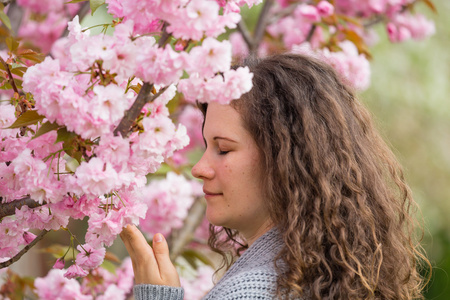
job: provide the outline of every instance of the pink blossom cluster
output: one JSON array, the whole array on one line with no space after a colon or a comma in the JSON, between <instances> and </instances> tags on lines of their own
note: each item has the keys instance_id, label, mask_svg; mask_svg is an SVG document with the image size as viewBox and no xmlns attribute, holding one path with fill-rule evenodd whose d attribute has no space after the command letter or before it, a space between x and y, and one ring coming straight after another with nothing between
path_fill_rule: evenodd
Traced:
<instances>
[{"instance_id":1,"label":"pink blossom cluster","mask_svg":"<svg viewBox=\"0 0 450 300\"><path fill-rule=\"evenodd\" d=\"M107 133L112 132L113 128L122 118L125 110L129 108L133 99L134 92L125 93L125 89L114 84L106 86L96 86L91 90L88 89L90 82L90 75L85 75L73 76L73 73L62 70L58 59L54 59L47 57L43 62L32 67L25 73L23 87L25 91L33 94L36 102L36 109L40 114L45 116L51 122L55 122L61 125L65 125L69 131L73 131L86 139L94 138Z\"/></svg>"},{"instance_id":2,"label":"pink blossom cluster","mask_svg":"<svg viewBox=\"0 0 450 300\"><path fill-rule=\"evenodd\" d=\"M320 49L312 49L309 43L305 43L299 46L294 46L292 52L314 56L325 61L334 67L334 68L349 85L358 90L363 90L367 89L370 83L371 70L369 61L363 54L359 54L355 45L349 41L342 41L338 46L343 50L338 52L331 52L328 48Z\"/></svg>"},{"instance_id":3,"label":"pink blossom cluster","mask_svg":"<svg viewBox=\"0 0 450 300\"><path fill-rule=\"evenodd\" d=\"M133 273L131 260L128 258L123 261L122 265L117 268L114 274L103 268L96 268L92 270L92 276L88 276L82 279L81 284L76 280L66 276L70 268L67 270L52 269L45 277L36 278L34 283L35 287L35 291L40 299L56 299L91 300L95 299L100 300L112 299L117 300L125 300L130 293L133 285ZM72 270L69 274L75 274Z\"/></svg>"},{"instance_id":4,"label":"pink blossom cluster","mask_svg":"<svg viewBox=\"0 0 450 300\"><path fill-rule=\"evenodd\" d=\"M22 38L38 47L44 53L48 53L50 50L53 43L60 38L66 27L69 19L76 13L80 6L79 4L66 4L67 1L63 0L18 0L17 4L21 6L24 10L24 14L22 19L22 23L19 29L18 35Z\"/></svg>"},{"instance_id":5,"label":"pink blossom cluster","mask_svg":"<svg viewBox=\"0 0 450 300\"><path fill-rule=\"evenodd\" d=\"M15 218L9 217L4 218L0 224L0 258L11 257L17 254L21 246L29 244L34 238L34 234L27 231L32 228L43 230L57 230L62 226L67 226L69 219L69 213L63 210L61 211L52 205L50 203L48 206L44 206L34 209L30 209L26 206L23 206L20 210L16 210Z\"/></svg>"},{"instance_id":6,"label":"pink blossom cluster","mask_svg":"<svg viewBox=\"0 0 450 300\"><path fill-rule=\"evenodd\" d=\"M61 81L60 85L65 87L69 84L77 85L79 89L69 89L66 93L84 91L87 85L86 76L78 75L76 81L70 72L82 72L101 62L102 67L117 75L116 80L120 85L124 85L130 76L134 75L145 81L161 86L180 83L178 90L187 94L186 98L193 101L198 100L203 102L214 101L217 97L217 101L225 103L237 98L251 88L251 76L247 70L230 70L231 58L231 44L227 41L220 42L213 38L207 37L201 45L194 47L188 52L175 50L169 45L163 48L158 46L153 37L136 35L133 20L117 25L113 36L90 36L88 31L83 32L76 16L73 21L69 23L70 36L55 47L53 53L55 57L60 59L59 66L54 61L41 63L42 67L28 72L38 74L42 69L55 70L51 73ZM194 96L195 92L185 88L186 82L199 86L209 84L211 92L207 92ZM107 130L107 121L94 115L90 123L95 123L97 130ZM117 115L130 104L125 100L132 98L132 94L122 95L122 105L115 108ZM95 98L96 94L104 92L108 94L109 90L104 91L98 89L90 94ZM191 77L179 80L186 71ZM120 95L119 90L110 93ZM108 105L101 101L101 105ZM64 78L67 73L69 78Z\"/></svg>"},{"instance_id":7,"label":"pink blossom cluster","mask_svg":"<svg viewBox=\"0 0 450 300\"><path fill-rule=\"evenodd\" d=\"M193 74L187 79L181 79L178 87L179 91L183 93L186 99L186 100L194 102L196 100L207 102L215 101L222 104L228 104L231 100L239 98L243 94L251 90L252 84L251 79L253 78L253 74L249 71L248 67L242 67L235 70L230 70L221 75L220 74L207 79L201 77L197 74Z\"/></svg>"},{"instance_id":8,"label":"pink blossom cluster","mask_svg":"<svg viewBox=\"0 0 450 300\"><path fill-rule=\"evenodd\" d=\"M129 0L125 1L110 0L106 0L108 7L108 12L115 17L123 17L125 21L133 19L135 32L139 34L158 31L160 30L163 22L168 23L167 30L171 34L176 38L180 38L184 40L199 40L205 35L209 37L215 37L224 32L226 27L231 28L235 28L241 17L239 13L239 7L245 4L251 5L260 3L262 0L233 0L229 1L199 0L165 1L147 0L138 2ZM221 8L224 7L223 12L220 14Z\"/></svg>"},{"instance_id":9,"label":"pink blossom cluster","mask_svg":"<svg viewBox=\"0 0 450 300\"><path fill-rule=\"evenodd\" d=\"M200 110L191 105L186 105L181 112L177 120L186 127L189 138L189 144L181 150L175 152L172 159L176 165L181 165L189 163L187 156L189 152L202 149L204 145L202 130L203 116Z\"/></svg>"},{"instance_id":10,"label":"pink blossom cluster","mask_svg":"<svg viewBox=\"0 0 450 300\"><path fill-rule=\"evenodd\" d=\"M12 125L14 122L16 118L15 113L15 108L14 106L10 104L6 104L2 105L0 103L0 139L2 140L6 138L13 138L19 133L19 129L13 129L15 130L7 129L3 129ZM0 160L1 160L1 156L0 155Z\"/></svg>"},{"instance_id":11,"label":"pink blossom cluster","mask_svg":"<svg viewBox=\"0 0 450 300\"><path fill-rule=\"evenodd\" d=\"M410 38L417 39L422 39L435 33L434 23L421 14L412 14L405 9L406 5L410 5L415 1L411 0L366 0L362 1L358 0L335 0L336 10L340 13L351 16L369 18L378 15L386 15L389 20L387 27L389 38L392 42L400 42Z\"/></svg>"},{"instance_id":12,"label":"pink blossom cluster","mask_svg":"<svg viewBox=\"0 0 450 300\"><path fill-rule=\"evenodd\" d=\"M190 77L182 80L184 84L202 81L205 90L201 95L191 95L192 91L185 90L190 100L229 102L251 89L251 75L246 67L230 71L231 45L226 41L220 42L210 36L187 52L174 50L170 45L160 48L152 36L142 35L142 24L137 24L133 13L128 10L130 3L116 3L116 7L122 7L126 21L116 25L114 34L94 36L80 26L77 16L68 24L69 36L59 40L53 48L53 58L47 57L42 63L29 67L23 78L23 90L33 95L36 111L45 118L40 124L28 127L35 131L48 120L76 135L78 140L90 141L90 147L78 161L68 155L55 130L34 138L29 134L20 137L17 129L6 129L15 119L15 107L6 104L1 112L0 193L5 202L28 197L40 203L40 207L32 209L25 206L16 211L15 216L4 218L0 224L1 246L0 257L11 257L34 238L29 229L54 230L67 226L70 218L81 219L88 216L88 228L82 250L76 260L65 273L68 278L85 275L103 261L102 249L111 245L124 226L131 223L138 224L141 217L149 224L157 224L151 228L166 233L181 226L193 199L190 183L170 172L165 183L155 183L163 192L151 201L142 197L141 189L145 184L147 174L155 172L165 160L188 144L189 140L185 126L173 124L166 106L178 90L184 90L180 77L186 72ZM189 3L176 4L178 11L190 14L192 29L188 33L215 36L227 26L234 26L230 20L239 13L234 5L246 3L251 5L254 1L230 1L226 3L190 1ZM139 120L140 129L127 136L115 136L113 132L136 97L136 93L128 86L142 84L144 80L154 84L155 92L161 91L161 95L143 108ZM95 81L89 72L95 69L99 77L112 76L110 81ZM219 10L223 6L223 13L213 22L208 12ZM174 18L168 29L174 36L183 34L175 29L177 25ZM38 3L30 1L28 5L39 13ZM175 3L165 2L158 5L167 9ZM156 190L152 186L146 190L151 196ZM54 267L61 268L61 259ZM161 9L158 19L165 14ZM151 213L146 214L149 205ZM170 186L174 183L179 189Z\"/></svg>"},{"instance_id":13,"label":"pink blossom cluster","mask_svg":"<svg viewBox=\"0 0 450 300\"><path fill-rule=\"evenodd\" d=\"M27 195L31 196L40 203L47 202L59 201L65 192L64 184L58 180L55 174L59 168L64 169L63 160L53 159L48 159L45 163L44 160L49 154L58 152L62 147L61 143L55 143L56 139L56 131L33 139L29 137L16 137L17 130L6 129L4 128L0 130L0 135L8 137L0 140L0 173L0 194L6 202L21 198ZM11 106L7 105L2 105L2 109L4 108L13 114ZM6 124L11 123L9 120Z\"/></svg>"},{"instance_id":14,"label":"pink blossom cluster","mask_svg":"<svg viewBox=\"0 0 450 300\"><path fill-rule=\"evenodd\" d=\"M44 277L40 278L36 278L34 283L36 291L40 299L52 299L85 300L91 300L94 298L90 295L86 295L81 292L81 287L78 281L74 279L68 279L63 276L64 272L63 270L53 269Z\"/></svg>"},{"instance_id":15,"label":"pink blossom cluster","mask_svg":"<svg viewBox=\"0 0 450 300\"><path fill-rule=\"evenodd\" d=\"M332 4L327 1L320 1L317 5L305 4L301 4L297 6L292 14L287 16L268 26L267 30L272 36L277 37L281 36L286 48L291 49L294 45L298 45L305 42L312 29L314 24L318 23L323 18L328 17L334 13L334 8ZM310 41L313 47L317 47L323 40L323 29L320 27L315 27L314 32Z\"/></svg>"},{"instance_id":16,"label":"pink blossom cluster","mask_svg":"<svg viewBox=\"0 0 450 300\"><path fill-rule=\"evenodd\" d=\"M413 2L413 0L335 0L336 10L340 13L352 16L357 16L370 17L377 14L383 14L392 15L399 12L403 6L409 4Z\"/></svg>"},{"instance_id":17,"label":"pink blossom cluster","mask_svg":"<svg viewBox=\"0 0 450 300\"><path fill-rule=\"evenodd\" d=\"M165 179L152 181L142 190L145 197L145 202L149 208L145 217L140 223L141 230L150 237L157 233L161 233L167 236L173 230L181 227L189 209L194 200L192 188L192 183L183 176L169 171Z\"/></svg>"},{"instance_id":18,"label":"pink blossom cluster","mask_svg":"<svg viewBox=\"0 0 450 300\"><path fill-rule=\"evenodd\" d=\"M370 84L370 79L371 71L369 62L364 54L359 54L355 45L349 41L344 41L338 44L342 51L338 52L330 52L328 48L323 49L322 53L326 61L334 67L340 75L341 74L356 90L364 90L368 88Z\"/></svg>"},{"instance_id":19,"label":"pink blossom cluster","mask_svg":"<svg viewBox=\"0 0 450 300\"><path fill-rule=\"evenodd\" d=\"M198 268L195 272L195 275L190 274L191 276L180 276L181 285L184 289L185 297L187 299L195 300L199 300L203 298L206 294L214 285L212 279L214 271L211 267L204 265Z\"/></svg>"},{"instance_id":20,"label":"pink blossom cluster","mask_svg":"<svg viewBox=\"0 0 450 300\"><path fill-rule=\"evenodd\" d=\"M412 38L418 40L423 39L435 33L435 26L433 22L427 19L421 14L416 14L414 15L405 13L397 15L387 24L387 30L389 38L391 42L401 42L408 39Z\"/></svg>"}]
</instances>

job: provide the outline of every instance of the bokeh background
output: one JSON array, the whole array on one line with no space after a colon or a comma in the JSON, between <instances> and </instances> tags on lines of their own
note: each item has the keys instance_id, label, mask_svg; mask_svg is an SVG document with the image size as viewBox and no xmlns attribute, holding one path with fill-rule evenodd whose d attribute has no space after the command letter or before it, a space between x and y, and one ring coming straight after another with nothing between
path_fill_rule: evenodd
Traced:
<instances>
[{"instance_id":1,"label":"bokeh background","mask_svg":"<svg viewBox=\"0 0 450 300\"><path fill-rule=\"evenodd\" d=\"M399 44L391 44L388 40L385 32L380 30L380 42L372 49L373 59L371 63L372 69L372 83L370 88L361 95L362 100L370 109L384 137L390 144L405 169L405 175L412 189L414 198L421 205L417 216L420 222L423 218L424 230L423 245L433 266L432 277L424 294L427 299L450 299L450 81L450 7L450 0L435 0L438 14L433 14L424 6L419 8L436 22L436 34L424 41L409 41Z\"/></svg>"}]
</instances>

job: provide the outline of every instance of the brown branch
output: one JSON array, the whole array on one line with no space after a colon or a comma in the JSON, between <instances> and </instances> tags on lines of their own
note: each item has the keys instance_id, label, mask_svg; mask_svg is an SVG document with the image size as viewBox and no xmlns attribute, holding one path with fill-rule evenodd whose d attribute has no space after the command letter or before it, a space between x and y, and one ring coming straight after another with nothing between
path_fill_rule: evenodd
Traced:
<instances>
[{"instance_id":1,"label":"brown branch","mask_svg":"<svg viewBox=\"0 0 450 300\"><path fill-rule=\"evenodd\" d=\"M366 29L371 27L377 24L386 20L386 17L381 15L379 15L368 22L362 25ZM416 0L408 5L403 5L399 13L400 14L405 12L408 8L408 6L413 5L414 5L418 2Z\"/></svg>"},{"instance_id":2,"label":"brown branch","mask_svg":"<svg viewBox=\"0 0 450 300\"><path fill-rule=\"evenodd\" d=\"M184 221L183 225L180 229L173 231L168 240L170 252L170 257L172 261L173 261L183 252L184 248L189 242L193 240L194 234L195 231L202 221L205 213L206 207L203 197L199 197L195 199L193 204L189 210L188 215Z\"/></svg>"},{"instance_id":3,"label":"brown branch","mask_svg":"<svg viewBox=\"0 0 450 300\"><path fill-rule=\"evenodd\" d=\"M14 0L0 0L0 4L1 3L5 6L9 5L11 3L16 1Z\"/></svg>"},{"instance_id":4,"label":"brown branch","mask_svg":"<svg viewBox=\"0 0 450 300\"><path fill-rule=\"evenodd\" d=\"M258 19L253 36L253 42L252 47L249 52L253 55L255 55L258 49L263 37L267 24L267 17L271 7L273 5L274 1L275 0L266 0L259 16Z\"/></svg>"},{"instance_id":5,"label":"brown branch","mask_svg":"<svg viewBox=\"0 0 450 300\"><path fill-rule=\"evenodd\" d=\"M273 14L268 20L268 24L272 24L276 22L280 19L288 16L292 14L300 3L293 3L295 4L291 4L285 8L282 9Z\"/></svg>"},{"instance_id":6,"label":"brown branch","mask_svg":"<svg viewBox=\"0 0 450 300\"><path fill-rule=\"evenodd\" d=\"M41 240L48 231L46 230L44 230L30 243L23 248L20 252L10 259L4 262L0 263L0 269L10 266L12 264L17 261L27 252L38 242Z\"/></svg>"},{"instance_id":7,"label":"brown branch","mask_svg":"<svg viewBox=\"0 0 450 300\"><path fill-rule=\"evenodd\" d=\"M145 104L149 102L151 92L153 88L153 84L149 83L145 81L139 92L136 99L130 109L125 112L124 116L121 121L117 127L114 131L114 135L118 137L119 133L122 137L126 137L134 121L139 115L141 111Z\"/></svg>"},{"instance_id":8,"label":"brown branch","mask_svg":"<svg viewBox=\"0 0 450 300\"><path fill-rule=\"evenodd\" d=\"M164 47L171 36L172 35L168 33L166 29L167 29L168 24L165 21L162 26L162 33L160 38L158 42L158 46L161 48Z\"/></svg>"},{"instance_id":9,"label":"brown branch","mask_svg":"<svg viewBox=\"0 0 450 300\"><path fill-rule=\"evenodd\" d=\"M124 116L121 121L117 127L114 131L114 135L116 136L120 133L122 137L127 136L128 132L133 124L134 120L138 117L142 109L147 103L152 102L164 92L168 87L168 86L161 88L155 95L150 95L153 88L153 84L151 84L144 82L136 99L132 106L129 110L125 112Z\"/></svg>"},{"instance_id":10,"label":"brown branch","mask_svg":"<svg viewBox=\"0 0 450 300\"><path fill-rule=\"evenodd\" d=\"M161 88L157 94L151 95L154 85L147 82L144 82L135 101L129 110L126 111L121 121L117 127L114 131L114 135L118 137L119 133L123 137L127 136L130 129L133 124L134 120L138 117L143 107L148 103L153 101L163 93L168 87ZM166 30L167 24L165 21L162 28L162 34L160 39L158 43L159 47L163 47L169 39L171 35Z\"/></svg>"},{"instance_id":11,"label":"brown branch","mask_svg":"<svg viewBox=\"0 0 450 300\"><path fill-rule=\"evenodd\" d=\"M381 16L379 16L375 18L364 24L363 25L364 29L365 27L366 29L371 27L385 20L385 18Z\"/></svg>"},{"instance_id":12,"label":"brown branch","mask_svg":"<svg viewBox=\"0 0 450 300\"><path fill-rule=\"evenodd\" d=\"M17 35L20 26L22 21L24 12L23 8L18 5L17 5L16 1L9 1L8 11L7 14L10 20L11 24L11 31ZM4 1L2 2L6 2L8 1Z\"/></svg>"},{"instance_id":13,"label":"brown branch","mask_svg":"<svg viewBox=\"0 0 450 300\"><path fill-rule=\"evenodd\" d=\"M250 34L250 33L244 21L244 20L240 19L242 20L237 24L237 28L238 30L241 34L244 40L247 45L248 49L252 49L253 47L254 41Z\"/></svg>"},{"instance_id":14,"label":"brown branch","mask_svg":"<svg viewBox=\"0 0 450 300\"><path fill-rule=\"evenodd\" d=\"M313 24L309 31L307 36L306 39L307 42L310 42L317 27L315 24Z\"/></svg>"},{"instance_id":15,"label":"brown branch","mask_svg":"<svg viewBox=\"0 0 450 300\"><path fill-rule=\"evenodd\" d=\"M86 16L90 9L89 1L83 3L76 14L77 15L79 16L79 21L81 22L82 18L83 20L84 16ZM61 37L67 37L69 33L68 27L67 25Z\"/></svg>"},{"instance_id":16,"label":"brown branch","mask_svg":"<svg viewBox=\"0 0 450 300\"><path fill-rule=\"evenodd\" d=\"M4 60L0 55L0 60L1 62L4 66L8 74L9 80L8 80L11 85L13 88L15 92L19 94L19 91L14 81L14 79L8 64L4 61ZM22 113L24 112L23 110Z\"/></svg>"},{"instance_id":17,"label":"brown branch","mask_svg":"<svg viewBox=\"0 0 450 300\"><path fill-rule=\"evenodd\" d=\"M44 205L45 203L41 204L35 201L28 197L26 197L21 199L6 203L0 203L0 220L5 217L7 216L14 215L16 210L16 209L20 209L21 207L25 205L29 207L30 208L35 208Z\"/></svg>"}]
</instances>

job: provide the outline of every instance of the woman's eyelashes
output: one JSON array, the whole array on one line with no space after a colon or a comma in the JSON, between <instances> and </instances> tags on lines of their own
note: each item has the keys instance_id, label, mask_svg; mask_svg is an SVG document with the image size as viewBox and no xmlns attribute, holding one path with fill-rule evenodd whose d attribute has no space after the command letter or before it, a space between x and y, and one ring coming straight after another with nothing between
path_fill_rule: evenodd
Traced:
<instances>
[{"instance_id":1,"label":"woman's eyelashes","mask_svg":"<svg viewBox=\"0 0 450 300\"><path fill-rule=\"evenodd\" d=\"M227 151L219 150L218 154L221 155L225 155L231 151Z\"/></svg>"}]
</instances>

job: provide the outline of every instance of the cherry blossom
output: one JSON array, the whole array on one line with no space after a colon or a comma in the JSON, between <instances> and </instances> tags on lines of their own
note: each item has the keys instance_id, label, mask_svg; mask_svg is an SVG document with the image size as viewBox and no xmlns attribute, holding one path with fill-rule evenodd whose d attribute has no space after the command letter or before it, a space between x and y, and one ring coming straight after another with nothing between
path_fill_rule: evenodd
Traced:
<instances>
[{"instance_id":1,"label":"cherry blossom","mask_svg":"<svg viewBox=\"0 0 450 300\"><path fill-rule=\"evenodd\" d=\"M87 269L92 269L96 268L102 263L105 256L106 250L106 249L102 247L98 249L94 249L91 245L87 244L83 244L85 245L78 245L77 249L80 251L76 258L76 264L82 268L86 270Z\"/></svg>"},{"instance_id":2,"label":"cherry blossom","mask_svg":"<svg viewBox=\"0 0 450 300\"><path fill-rule=\"evenodd\" d=\"M153 181L144 189L143 194L147 196L145 200L150 209L148 210L144 220L141 221L140 226L141 228L147 235L152 236L158 232L166 235L170 233L172 229L180 228L183 224L183 221L187 214L187 212L194 200L192 195L190 183L182 176L169 172L164 180Z\"/></svg>"},{"instance_id":3,"label":"cherry blossom","mask_svg":"<svg viewBox=\"0 0 450 300\"><path fill-rule=\"evenodd\" d=\"M60 270L64 269L65 263L64 259L58 258L53 266L54 269L60 269Z\"/></svg>"},{"instance_id":4,"label":"cherry blossom","mask_svg":"<svg viewBox=\"0 0 450 300\"><path fill-rule=\"evenodd\" d=\"M75 264L74 264L70 266L64 274L64 277L70 279L79 277L83 277L87 275L88 273L88 272L82 269L79 265Z\"/></svg>"},{"instance_id":5,"label":"cherry blossom","mask_svg":"<svg viewBox=\"0 0 450 300\"><path fill-rule=\"evenodd\" d=\"M213 286L212 278L214 271L211 267L207 266L200 266L197 270L195 276L183 277L180 278L181 284L184 289L186 299L202 299L206 294Z\"/></svg>"},{"instance_id":6,"label":"cherry blossom","mask_svg":"<svg viewBox=\"0 0 450 300\"><path fill-rule=\"evenodd\" d=\"M45 277L37 278L34 282L35 289L40 299L53 299L84 300L91 300L94 298L90 295L86 295L81 292L81 288L79 283L74 279L68 279L64 277L64 270L52 269Z\"/></svg>"}]
</instances>

